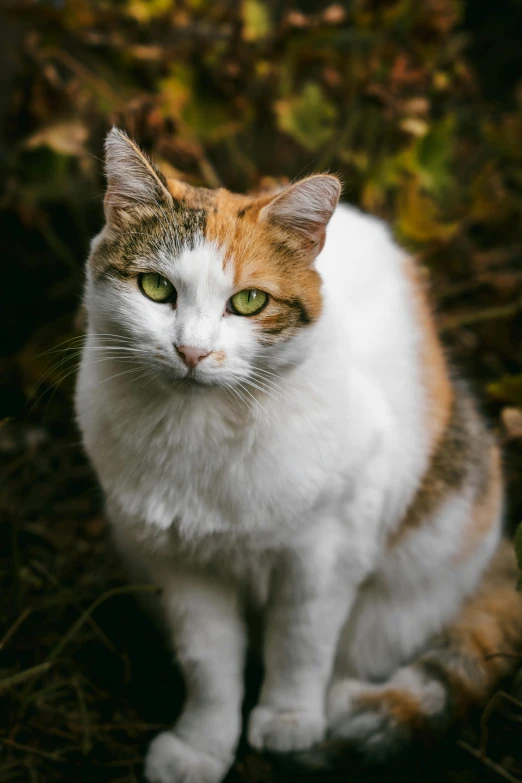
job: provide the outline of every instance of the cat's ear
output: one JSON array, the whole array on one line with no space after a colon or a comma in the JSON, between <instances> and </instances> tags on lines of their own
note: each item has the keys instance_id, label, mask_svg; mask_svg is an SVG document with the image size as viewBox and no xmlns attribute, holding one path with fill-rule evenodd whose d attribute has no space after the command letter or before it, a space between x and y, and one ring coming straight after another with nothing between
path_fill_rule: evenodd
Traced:
<instances>
[{"instance_id":1,"label":"cat's ear","mask_svg":"<svg viewBox=\"0 0 522 783\"><path fill-rule=\"evenodd\" d=\"M113 127L106 138L105 153L106 172L108 184L104 202L105 215L108 223L123 223L141 207L153 206L158 207L172 202L172 197L167 188L165 177L131 139L120 129Z\"/></svg>"},{"instance_id":2,"label":"cat's ear","mask_svg":"<svg viewBox=\"0 0 522 783\"><path fill-rule=\"evenodd\" d=\"M319 253L324 243L326 227L334 211L341 193L341 185L336 176L326 175L312 175L288 187L270 201L260 212L260 219L285 232L297 237L307 251Z\"/></svg>"}]
</instances>

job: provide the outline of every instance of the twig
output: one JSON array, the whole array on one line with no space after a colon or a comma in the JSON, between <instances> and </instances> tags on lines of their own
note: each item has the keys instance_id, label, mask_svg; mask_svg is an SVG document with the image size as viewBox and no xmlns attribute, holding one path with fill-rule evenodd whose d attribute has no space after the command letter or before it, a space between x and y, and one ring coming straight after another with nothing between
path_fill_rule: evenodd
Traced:
<instances>
[{"instance_id":1,"label":"twig","mask_svg":"<svg viewBox=\"0 0 522 783\"><path fill-rule=\"evenodd\" d=\"M60 755L57 753L51 753L45 752L39 749L28 746L17 742L8 738L1 737L0 743L10 746L14 748L49 760L56 761L60 760Z\"/></svg>"},{"instance_id":2,"label":"twig","mask_svg":"<svg viewBox=\"0 0 522 783\"><path fill-rule=\"evenodd\" d=\"M32 608L26 607L16 620L10 627L6 632L3 637L0 641L0 651L4 647L7 642L14 634L32 612Z\"/></svg>"},{"instance_id":3,"label":"twig","mask_svg":"<svg viewBox=\"0 0 522 783\"><path fill-rule=\"evenodd\" d=\"M60 591L59 595L63 596L65 589L61 583L38 562L32 559L29 562L32 568L37 570L39 574L43 576L51 585L59 589ZM114 654L118 654L118 652L110 640L95 621L90 617L88 621L94 632L108 649ZM72 603L80 615L84 611L77 599L73 598Z\"/></svg>"},{"instance_id":4,"label":"twig","mask_svg":"<svg viewBox=\"0 0 522 783\"><path fill-rule=\"evenodd\" d=\"M520 779L513 776L507 772L498 764L488 757L483 757L480 751L472 747L466 742L462 740L458 740L457 745L476 758L499 775L511 783L522 783Z\"/></svg>"},{"instance_id":5,"label":"twig","mask_svg":"<svg viewBox=\"0 0 522 783\"><path fill-rule=\"evenodd\" d=\"M93 765L104 768L114 768L125 767L132 764L143 764L143 757L139 756L135 756L128 759L116 760L109 761L105 762L100 762L96 760L93 760ZM520 781L516 781L516 783L520 783Z\"/></svg>"},{"instance_id":6,"label":"twig","mask_svg":"<svg viewBox=\"0 0 522 783\"><path fill-rule=\"evenodd\" d=\"M117 723L101 724L96 724L92 727L95 732L101 731L104 732L115 732L122 731L126 733L130 733L134 730L144 732L161 731L166 729L172 724L168 723L149 723L136 721L138 722Z\"/></svg>"},{"instance_id":7,"label":"twig","mask_svg":"<svg viewBox=\"0 0 522 783\"><path fill-rule=\"evenodd\" d=\"M37 677L46 672L50 668L51 664L49 661L45 661L45 662L0 680L0 691L22 683L34 677Z\"/></svg>"},{"instance_id":8,"label":"twig","mask_svg":"<svg viewBox=\"0 0 522 783\"><path fill-rule=\"evenodd\" d=\"M89 716L83 691L81 686L79 677L75 677L73 682L77 695L78 702L82 723L83 736L82 747L82 752L84 756L87 756L91 748L91 729Z\"/></svg>"},{"instance_id":9,"label":"twig","mask_svg":"<svg viewBox=\"0 0 522 783\"><path fill-rule=\"evenodd\" d=\"M481 731L480 746L480 752L482 757L485 758L489 737L488 720L497 707L500 702L504 701L511 703L520 708L522 708L521 702L509 694L503 691L498 691L491 699L482 713L480 720Z\"/></svg>"},{"instance_id":10,"label":"twig","mask_svg":"<svg viewBox=\"0 0 522 783\"><path fill-rule=\"evenodd\" d=\"M72 71L81 80L89 84L97 91L110 101L113 106L120 108L125 104L122 98L103 78L92 72L75 58L65 51L55 46L50 46L41 51L41 55L59 61Z\"/></svg>"},{"instance_id":11,"label":"twig","mask_svg":"<svg viewBox=\"0 0 522 783\"><path fill-rule=\"evenodd\" d=\"M0 690L14 686L41 675L49 669L63 650L81 628L89 619L93 612L103 603L110 598L119 595L135 592L158 592L159 588L152 585L126 585L114 588L106 592L93 602L70 628L53 649L46 660L42 663L4 679L0 681Z\"/></svg>"},{"instance_id":12,"label":"twig","mask_svg":"<svg viewBox=\"0 0 522 783\"><path fill-rule=\"evenodd\" d=\"M48 659L49 663L53 663L97 608L108 599L116 596L136 592L159 592L159 588L152 585L124 585L107 591L89 606L67 632L49 654Z\"/></svg>"},{"instance_id":13,"label":"twig","mask_svg":"<svg viewBox=\"0 0 522 783\"><path fill-rule=\"evenodd\" d=\"M446 316L441 319L439 324L441 332L445 333L464 326L470 326L475 324L492 320L498 320L511 317L518 314L522 309L522 298L508 304L500 306L480 309Z\"/></svg>"}]
</instances>

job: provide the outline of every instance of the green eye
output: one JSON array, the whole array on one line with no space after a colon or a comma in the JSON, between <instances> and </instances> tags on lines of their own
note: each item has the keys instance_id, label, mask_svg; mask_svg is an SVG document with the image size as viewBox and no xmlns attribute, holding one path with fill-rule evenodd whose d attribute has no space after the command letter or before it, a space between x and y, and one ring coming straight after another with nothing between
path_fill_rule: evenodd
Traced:
<instances>
[{"instance_id":1,"label":"green eye","mask_svg":"<svg viewBox=\"0 0 522 783\"><path fill-rule=\"evenodd\" d=\"M268 300L268 296L265 292L254 289L240 291L230 298L230 308L232 312L239 315L248 316L258 313L264 307Z\"/></svg>"},{"instance_id":2,"label":"green eye","mask_svg":"<svg viewBox=\"0 0 522 783\"><path fill-rule=\"evenodd\" d=\"M150 299L158 303L164 303L174 301L176 297L176 290L170 281L157 273L144 273L139 276L138 281L142 293Z\"/></svg>"}]
</instances>

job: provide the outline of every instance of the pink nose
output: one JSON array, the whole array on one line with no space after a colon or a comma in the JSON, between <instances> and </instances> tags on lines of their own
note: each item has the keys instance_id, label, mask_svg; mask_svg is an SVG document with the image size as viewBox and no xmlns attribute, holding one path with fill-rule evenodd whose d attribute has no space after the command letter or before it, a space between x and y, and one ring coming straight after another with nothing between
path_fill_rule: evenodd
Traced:
<instances>
[{"instance_id":1,"label":"pink nose","mask_svg":"<svg viewBox=\"0 0 522 783\"><path fill-rule=\"evenodd\" d=\"M205 351L201 348L185 346L175 346L178 353L185 364L190 369L195 368L202 359L209 355L209 352Z\"/></svg>"}]
</instances>

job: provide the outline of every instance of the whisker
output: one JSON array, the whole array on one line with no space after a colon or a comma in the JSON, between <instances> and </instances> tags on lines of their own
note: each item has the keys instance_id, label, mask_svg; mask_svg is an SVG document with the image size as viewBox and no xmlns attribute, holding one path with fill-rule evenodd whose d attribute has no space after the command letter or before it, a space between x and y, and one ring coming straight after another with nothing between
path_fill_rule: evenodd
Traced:
<instances>
[{"instance_id":1,"label":"whisker","mask_svg":"<svg viewBox=\"0 0 522 783\"><path fill-rule=\"evenodd\" d=\"M260 409L267 417L271 421L272 425L274 422L272 418L268 412L255 396L246 388L243 383L238 384L242 390L253 400Z\"/></svg>"},{"instance_id":2,"label":"whisker","mask_svg":"<svg viewBox=\"0 0 522 783\"><path fill-rule=\"evenodd\" d=\"M133 338L109 333L89 333L91 334L79 335L70 338L38 354L37 358L58 350L62 346L66 346L67 344L87 341L89 337L106 338L112 338L118 340L123 340L132 341ZM62 350L67 350L66 348L62 348Z\"/></svg>"},{"instance_id":3,"label":"whisker","mask_svg":"<svg viewBox=\"0 0 522 783\"><path fill-rule=\"evenodd\" d=\"M41 386L47 378L65 365L70 361L75 360L83 353L83 349L67 350L66 355L50 366L38 380L33 393L36 394ZM97 350L104 351L111 356L116 359L122 354L138 353L146 358L149 354L145 351L140 349L132 348L125 346L112 346L100 346L89 348L88 351L93 350Z\"/></svg>"},{"instance_id":4,"label":"whisker","mask_svg":"<svg viewBox=\"0 0 522 783\"><path fill-rule=\"evenodd\" d=\"M270 378L266 378L256 372L249 376L259 382L261 382L271 389L276 390L280 393L284 395L285 389L281 384L278 384Z\"/></svg>"},{"instance_id":5,"label":"whisker","mask_svg":"<svg viewBox=\"0 0 522 783\"><path fill-rule=\"evenodd\" d=\"M275 378L281 381L281 384L288 386L292 388L297 388L295 384L288 378L280 374L269 371L264 368L257 366L259 365L251 364L252 368L254 369L255 373L259 373L266 377L267 381L271 378Z\"/></svg>"},{"instance_id":6,"label":"whisker","mask_svg":"<svg viewBox=\"0 0 522 783\"><path fill-rule=\"evenodd\" d=\"M245 380L244 383L249 386L256 389L269 397L277 402L280 402L280 398L276 397L268 388L264 388L258 385L250 380Z\"/></svg>"},{"instance_id":7,"label":"whisker","mask_svg":"<svg viewBox=\"0 0 522 783\"><path fill-rule=\"evenodd\" d=\"M75 362L74 367L70 368L59 378L52 385L52 393L47 405L47 409L49 404L58 388L66 379L78 371L81 362ZM118 361L124 363L132 363L132 359L130 358L118 356L106 356L106 357L94 359L91 361L87 362L85 366L91 366L91 365L106 361ZM29 416L45 394L51 390L47 388L35 399L29 411ZM50 370L39 380L31 396L34 396L38 392L46 377L54 370ZM62 362L53 368L57 369L64 364Z\"/></svg>"}]
</instances>

